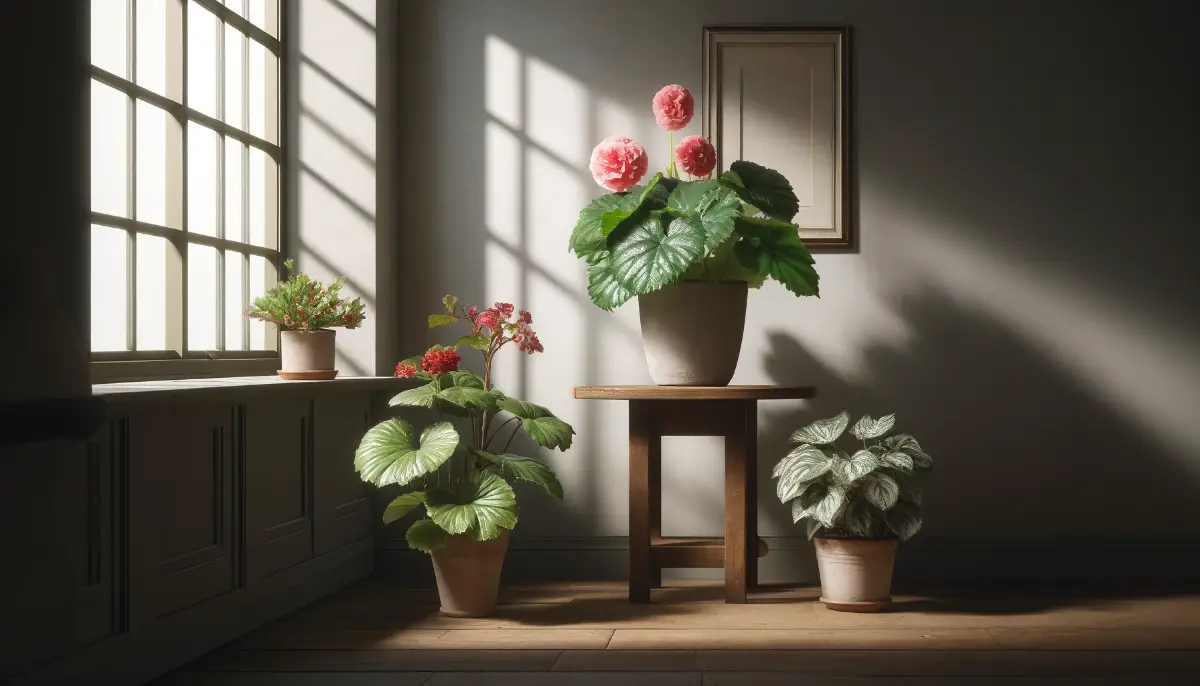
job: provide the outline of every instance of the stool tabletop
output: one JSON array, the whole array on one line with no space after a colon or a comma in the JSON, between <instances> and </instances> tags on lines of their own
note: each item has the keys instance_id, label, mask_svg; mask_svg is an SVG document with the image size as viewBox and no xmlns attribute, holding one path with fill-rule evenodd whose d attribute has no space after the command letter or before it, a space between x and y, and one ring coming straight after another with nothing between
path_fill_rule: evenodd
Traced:
<instances>
[{"instance_id":1,"label":"stool tabletop","mask_svg":"<svg viewBox=\"0 0 1200 686\"><path fill-rule=\"evenodd\" d=\"M817 388L810 386L749 385L712 386L618 385L620 386L578 386L574 388L574 398L579 399L620 400L765 400L804 399L815 398Z\"/></svg>"}]
</instances>

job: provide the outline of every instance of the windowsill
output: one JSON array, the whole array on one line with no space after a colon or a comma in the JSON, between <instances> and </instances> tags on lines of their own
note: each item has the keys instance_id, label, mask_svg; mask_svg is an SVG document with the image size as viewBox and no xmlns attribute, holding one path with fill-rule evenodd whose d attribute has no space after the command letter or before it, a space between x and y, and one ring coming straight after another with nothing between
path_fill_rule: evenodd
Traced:
<instances>
[{"instance_id":1,"label":"windowsill","mask_svg":"<svg viewBox=\"0 0 1200 686\"><path fill-rule=\"evenodd\" d=\"M208 400L234 400L301 392L370 392L398 390L403 381L393 377L339 377L333 380L317 381L285 381L275 375L241 377L176 379L98 384L92 386L93 396L100 397L110 403L156 401L173 398L191 401Z\"/></svg>"},{"instance_id":2,"label":"windowsill","mask_svg":"<svg viewBox=\"0 0 1200 686\"><path fill-rule=\"evenodd\" d=\"M91 383L95 385L134 382L152 382L172 380L196 380L238 377L274 376L279 367L279 357L237 359L190 359L95 361L90 362Z\"/></svg>"}]
</instances>

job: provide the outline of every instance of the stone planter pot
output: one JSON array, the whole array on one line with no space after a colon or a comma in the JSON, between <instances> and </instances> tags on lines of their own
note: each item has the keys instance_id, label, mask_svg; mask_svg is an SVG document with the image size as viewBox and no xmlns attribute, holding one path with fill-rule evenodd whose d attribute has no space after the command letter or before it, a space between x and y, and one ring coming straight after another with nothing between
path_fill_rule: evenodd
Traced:
<instances>
[{"instance_id":1,"label":"stone planter pot","mask_svg":"<svg viewBox=\"0 0 1200 686\"><path fill-rule=\"evenodd\" d=\"M482 617L490 613L496 603L502 567L508 544L508 531L503 531L500 537L487 541L476 541L472 536L465 534L451 536L446 545L432 553L432 558L442 614L454 617Z\"/></svg>"},{"instance_id":2,"label":"stone planter pot","mask_svg":"<svg viewBox=\"0 0 1200 686\"><path fill-rule=\"evenodd\" d=\"M814 542L822 589L821 601L830 609L851 612L880 612L890 604L893 566L897 545L897 540L869 540L828 538L816 536Z\"/></svg>"},{"instance_id":3,"label":"stone planter pot","mask_svg":"<svg viewBox=\"0 0 1200 686\"><path fill-rule=\"evenodd\" d=\"M281 368L278 373L281 378L292 380L319 380L336 378L338 371L334 369L335 359L335 330L301 331L288 330L280 332L281 358Z\"/></svg>"},{"instance_id":4,"label":"stone planter pot","mask_svg":"<svg viewBox=\"0 0 1200 686\"><path fill-rule=\"evenodd\" d=\"M651 378L658 385L699 386L726 386L732 378L738 362L744 329L748 287L745 282L682 282L639 297L639 314L645 353Z\"/></svg>"}]
</instances>

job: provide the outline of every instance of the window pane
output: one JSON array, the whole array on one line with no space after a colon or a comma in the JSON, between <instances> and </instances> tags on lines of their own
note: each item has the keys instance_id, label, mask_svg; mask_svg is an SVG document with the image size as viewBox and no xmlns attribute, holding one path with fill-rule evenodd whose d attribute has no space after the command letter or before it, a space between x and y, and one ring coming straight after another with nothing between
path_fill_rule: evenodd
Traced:
<instances>
[{"instance_id":1,"label":"window pane","mask_svg":"<svg viewBox=\"0 0 1200 686\"><path fill-rule=\"evenodd\" d=\"M93 80L91 84L91 210L121 216L129 217L128 202L128 121L130 101L124 94L108 86Z\"/></svg>"},{"instance_id":2,"label":"window pane","mask_svg":"<svg viewBox=\"0 0 1200 686\"><path fill-rule=\"evenodd\" d=\"M249 241L255 245L275 249L278 245L278 166L272 158L264 152L255 148L249 148L249 176L248 219Z\"/></svg>"},{"instance_id":3,"label":"window pane","mask_svg":"<svg viewBox=\"0 0 1200 686\"><path fill-rule=\"evenodd\" d=\"M188 205L188 231L211 236L217 236L218 204L218 166L220 137L215 131L190 121L188 127L187 195Z\"/></svg>"},{"instance_id":4,"label":"window pane","mask_svg":"<svg viewBox=\"0 0 1200 686\"><path fill-rule=\"evenodd\" d=\"M192 351L217 350L217 325L218 255L216 249L208 246L188 244L188 286L187 290L188 306L188 349Z\"/></svg>"},{"instance_id":5,"label":"window pane","mask_svg":"<svg viewBox=\"0 0 1200 686\"><path fill-rule=\"evenodd\" d=\"M266 48L257 42L249 41L249 122L248 131L252 134L273 143L278 143L278 112L279 108L278 69L278 59Z\"/></svg>"},{"instance_id":6,"label":"window pane","mask_svg":"<svg viewBox=\"0 0 1200 686\"><path fill-rule=\"evenodd\" d=\"M278 38L278 0L249 0L249 17L250 21L274 37Z\"/></svg>"},{"instance_id":7,"label":"window pane","mask_svg":"<svg viewBox=\"0 0 1200 686\"><path fill-rule=\"evenodd\" d=\"M182 204L180 171L181 165L181 130L177 121L168 112L139 99L136 106L137 121L136 174L136 211L138 220L174 228L181 228L181 210Z\"/></svg>"},{"instance_id":8,"label":"window pane","mask_svg":"<svg viewBox=\"0 0 1200 686\"><path fill-rule=\"evenodd\" d=\"M173 284L169 279L168 265L174 266L177 262L174 247L164 238L139 233L136 238L137 244L136 277L135 281L137 297L136 344L137 350L166 350L170 348L168 344L168 297ZM173 289L178 293L178 286Z\"/></svg>"},{"instance_id":9,"label":"window pane","mask_svg":"<svg viewBox=\"0 0 1200 686\"><path fill-rule=\"evenodd\" d=\"M262 256L252 255L249 259L250 280L249 289L249 302L253 303L255 299L264 296L268 288L276 282L277 276L274 264ZM274 350L276 346L276 331L274 326L259 320L250 320L250 350Z\"/></svg>"},{"instance_id":10,"label":"window pane","mask_svg":"<svg viewBox=\"0 0 1200 686\"><path fill-rule=\"evenodd\" d=\"M215 16L194 2L188 2L188 35L187 90L188 106L215 118L221 116L218 107L218 49L220 22Z\"/></svg>"},{"instance_id":11,"label":"window pane","mask_svg":"<svg viewBox=\"0 0 1200 686\"><path fill-rule=\"evenodd\" d=\"M244 242L246 238L243 223L243 170L245 150L246 146L233 138L225 138L225 145L224 166L225 172L224 176L225 186L224 204L225 212L224 236L229 239Z\"/></svg>"},{"instance_id":12,"label":"window pane","mask_svg":"<svg viewBox=\"0 0 1200 686\"><path fill-rule=\"evenodd\" d=\"M127 349L127 294L128 234L123 230L93 225L91 231L91 313L91 350L96 351L122 351Z\"/></svg>"},{"instance_id":13,"label":"window pane","mask_svg":"<svg viewBox=\"0 0 1200 686\"><path fill-rule=\"evenodd\" d=\"M122 78L128 78L127 57L128 0L92 0L90 9L91 39L91 63Z\"/></svg>"},{"instance_id":14,"label":"window pane","mask_svg":"<svg viewBox=\"0 0 1200 686\"><path fill-rule=\"evenodd\" d=\"M137 83L157 93L169 97L178 102L182 100L182 9L180 0L142 0L136 3L137 23L136 77Z\"/></svg>"},{"instance_id":15,"label":"window pane","mask_svg":"<svg viewBox=\"0 0 1200 686\"><path fill-rule=\"evenodd\" d=\"M241 350L245 349L243 341L243 328L246 321L245 313L248 308L244 301L245 293L243 289L244 277L244 269L246 265L246 256L235 252L225 252L225 350Z\"/></svg>"},{"instance_id":16,"label":"window pane","mask_svg":"<svg viewBox=\"0 0 1200 686\"><path fill-rule=\"evenodd\" d=\"M224 4L231 10L240 16L246 17L245 6L245 0L224 0Z\"/></svg>"},{"instance_id":17,"label":"window pane","mask_svg":"<svg viewBox=\"0 0 1200 686\"><path fill-rule=\"evenodd\" d=\"M246 47L246 37L232 26L226 25L224 41L224 122L245 130L244 100L243 95L245 66L244 51Z\"/></svg>"}]
</instances>

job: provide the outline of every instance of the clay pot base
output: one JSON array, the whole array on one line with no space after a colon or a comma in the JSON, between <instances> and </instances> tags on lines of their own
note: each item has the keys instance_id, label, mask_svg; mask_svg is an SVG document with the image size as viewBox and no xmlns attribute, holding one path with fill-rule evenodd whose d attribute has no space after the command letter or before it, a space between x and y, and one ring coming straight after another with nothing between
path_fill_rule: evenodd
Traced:
<instances>
[{"instance_id":1,"label":"clay pot base","mask_svg":"<svg viewBox=\"0 0 1200 686\"><path fill-rule=\"evenodd\" d=\"M489 610L478 612L463 610L449 610L444 607L439 607L439 612L445 616L455 618L479 618L488 616L492 610Z\"/></svg>"},{"instance_id":2,"label":"clay pot base","mask_svg":"<svg viewBox=\"0 0 1200 686\"><path fill-rule=\"evenodd\" d=\"M878 601L850 602L841 602L828 600L824 596L819 599L828 609L837 611L863 613L871 613L880 612L886 609L891 603L891 597Z\"/></svg>"},{"instance_id":3,"label":"clay pot base","mask_svg":"<svg viewBox=\"0 0 1200 686\"><path fill-rule=\"evenodd\" d=\"M296 371L286 371L280 370L277 372L280 378L284 380L334 380L338 374L338 370L334 370Z\"/></svg>"}]
</instances>

